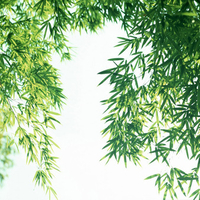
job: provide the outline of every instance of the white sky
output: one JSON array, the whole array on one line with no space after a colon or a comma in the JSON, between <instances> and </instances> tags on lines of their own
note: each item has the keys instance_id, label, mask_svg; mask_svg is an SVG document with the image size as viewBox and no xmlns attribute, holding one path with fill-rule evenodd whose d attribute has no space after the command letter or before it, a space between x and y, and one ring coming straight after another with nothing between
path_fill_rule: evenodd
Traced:
<instances>
[{"instance_id":1,"label":"white sky","mask_svg":"<svg viewBox=\"0 0 200 200\"><path fill-rule=\"evenodd\" d=\"M57 125L56 131L51 131L55 140L62 149L55 151L55 156L59 156L58 164L60 167L61 173L55 172L55 177L53 181L53 185L58 195L59 200L148 200L159 200L163 198L157 194L157 189L154 185L154 180L145 181L144 178L155 173L162 172L166 168L161 168L157 165L153 165L147 166L145 163L143 167L136 166L132 163L128 163L128 168L124 167L123 160L119 164L113 159L106 166L104 161L99 161L107 152L100 149L106 144L106 139L101 136L100 132L105 126L103 121L101 121L105 107L101 106L100 101L108 97L109 85L97 86L104 76L96 75L100 71L113 67L112 63L107 61L108 58L117 57L120 49L112 47L117 44L117 36L123 36L124 33L120 30L120 26L110 24L105 28L97 34L82 34L81 36L77 33L71 34L69 40L72 46L76 47L73 59L64 63L59 63L59 58L55 57L53 64L61 70L62 81L65 94L68 98L60 119L62 125ZM4 187L0 189L0 200L48 200L48 197L42 189L35 187L32 181L36 167L32 165L27 166L25 162L25 155L23 154L17 155L14 167L9 170L9 177L4 183ZM187 198L182 198L178 200L183 200Z\"/></svg>"}]
</instances>

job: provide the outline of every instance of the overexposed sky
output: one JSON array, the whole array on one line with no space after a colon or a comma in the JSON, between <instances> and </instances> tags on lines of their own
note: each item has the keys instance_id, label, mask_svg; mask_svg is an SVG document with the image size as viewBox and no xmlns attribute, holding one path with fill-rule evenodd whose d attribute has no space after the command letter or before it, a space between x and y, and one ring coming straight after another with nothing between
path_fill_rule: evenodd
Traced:
<instances>
[{"instance_id":1,"label":"overexposed sky","mask_svg":"<svg viewBox=\"0 0 200 200\"><path fill-rule=\"evenodd\" d=\"M97 88L98 83L102 80L103 76L96 74L105 69L114 67L112 63L106 60L117 56L121 49L112 47L118 43L117 36L124 36L124 34L120 29L119 25L110 24L102 30L98 34L86 34L84 32L81 36L77 33L69 34L70 45L75 47L72 61L67 61L63 63L59 63L59 58L55 56L53 61L53 65L61 70L61 79L63 83L64 93L68 98L64 107L60 120L63 125L56 125L57 129L51 132L56 142L62 149L55 149L55 156L59 156L58 164L60 167L61 172L55 172L55 177L53 181L53 186L57 192L59 200L148 200L159 200L163 198L157 194L157 189L154 185L154 180L144 181L144 178L155 173L161 172L166 169L156 165L147 166L146 161L143 167L136 166L132 163L128 163L128 167L124 168L123 159L119 164L113 159L105 166L106 161L98 161L107 153L101 149L106 143L106 138L102 138L100 131L105 127L103 120L101 121L105 107L101 105L100 101L108 97L109 86L105 84ZM25 162L25 154L16 155L15 166L9 170L9 177L4 183L4 187L0 189L0 200L48 200L48 197L42 189L35 187L32 181L34 175L35 169L34 165L27 166Z\"/></svg>"}]
</instances>

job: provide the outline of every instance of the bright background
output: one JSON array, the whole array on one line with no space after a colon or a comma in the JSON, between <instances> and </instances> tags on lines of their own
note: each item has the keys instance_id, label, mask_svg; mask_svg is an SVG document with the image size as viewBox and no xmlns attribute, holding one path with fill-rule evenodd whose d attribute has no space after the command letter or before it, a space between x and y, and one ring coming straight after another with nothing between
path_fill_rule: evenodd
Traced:
<instances>
[{"instance_id":1,"label":"bright background","mask_svg":"<svg viewBox=\"0 0 200 200\"><path fill-rule=\"evenodd\" d=\"M103 120L101 121L105 107L101 105L100 101L107 98L109 94L109 84L97 87L98 83L102 80L103 76L96 74L101 71L113 67L113 63L106 60L110 58L117 57L120 50L119 48L113 48L118 42L117 36L126 36L121 30L119 25L109 24L97 34L84 34L74 33L69 35L70 46L75 46L72 61L61 63L59 57L55 56L53 60L53 65L61 71L61 79L63 83L64 93L68 98L64 107L60 120L63 125L57 125L55 130L51 132L54 139L60 147L60 149L55 149L55 156L59 156L58 164L60 167L61 172L55 172L55 177L53 181L53 185L58 195L59 200L148 200L159 200L163 197L158 195L157 189L154 185L154 180L144 180L144 178L155 173L165 172L165 168L158 165L153 165L147 166L147 162L143 162L143 167L136 166L132 163L128 163L128 167L126 169L122 160L119 164L113 159L105 166L106 161L99 161L107 152L101 148L106 144L106 138L102 138L100 131L105 127ZM23 152L15 156L15 163L14 167L8 170L9 176L5 181L3 186L0 190L0 200L48 200L48 195L39 187L35 186L32 180L36 169L34 165L25 165L26 156ZM188 198L182 198L178 200L184 200Z\"/></svg>"}]
</instances>

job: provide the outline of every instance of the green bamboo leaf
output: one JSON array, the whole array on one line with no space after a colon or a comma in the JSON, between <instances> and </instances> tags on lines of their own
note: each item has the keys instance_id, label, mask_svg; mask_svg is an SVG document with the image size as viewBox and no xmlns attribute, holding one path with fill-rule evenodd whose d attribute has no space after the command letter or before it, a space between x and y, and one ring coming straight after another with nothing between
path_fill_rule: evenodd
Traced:
<instances>
[{"instance_id":1,"label":"green bamboo leaf","mask_svg":"<svg viewBox=\"0 0 200 200\"><path fill-rule=\"evenodd\" d=\"M200 194L200 189L195 190L193 193L189 196L192 197L195 196L195 198ZM197 196L194 195L197 195Z\"/></svg>"},{"instance_id":2,"label":"green bamboo leaf","mask_svg":"<svg viewBox=\"0 0 200 200\"><path fill-rule=\"evenodd\" d=\"M53 193L54 197L58 200L57 194L55 190L51 187L50 186L50 191Z\"/></svg>"},{"instance_id":3,"label":"green bamboo leaf","mask_svg":"<svg viewBox=\"0 0 200 200\"><path fill-rule=\"evenodd\" d=\"M7 148L10 148L15 142L13 138L8 144L7 142Z\"/></svg>"},{"instance_id":4,"label":"green bamboo leaf","mask_svg":"<svg viewBox=\"0 0 200 200\"><path fill-rule=\"evenodd\" d=\"M173 192L171 187L169 190L169 193L172 200L174 200L174 197Z\"/></svg>"},{"instance_id":5,"label":"green bamboo leaf","mask_svg":"<svg viewBox=\"0 0 200 200\"><path fill-rule=\"evenodd\" d=\"M171 168L170 173L170 183L172 186L173 188L174 182L174 170L175 169Z\"/></svg>"},{"instance_id":6,"label":"green bamboo leaf","mask_svg":"<svg viewBox=\"0 0 200 200\"><path fill-rule=\"evenodd\" d=\"M189 158L189 154L187 146L189 144L185 143L184 144L185 150L188 160Z\"/></svg>"},{"instance_id":7,"label":"green bamboo leaf","mask_svg":"<svg viewBox=\"0 0 200 200\"><path fill-rule=\"evenodd\" d=\"M198 178L194 177L182 176L181 176L177 179L182 180L187 180L185 181L192 180L196 180Z\"/></svg>"},{"instance_id":8,"label":"green bamboo leaf","mask_svg":"<svg viewBox=\"0 0 200 200\"><path fill-rule=\"evenodd\" d=\"M156 185L158 185L158 190L160 193L161 187L161 178L160 174L159 174L156 180L155 186Z\"/></svg>"},{"instance_id":9,"label":"green bamboo leaf","mask_svg":"<svg viewBox=\"0 0 200 200\"><path fill-rule=\"evenodd\" d=\"M122 50L120 51L119 55L120 55L128 49L129 46L130 48L131 43L127 43L129 44L126 44Z\"/></svg>"},{"instance_id":10,"label":"green bamboo leaf","mask_svg":"<svg viewBox=\"0 0 200 200\"><path fill-rule=\"evenodd\" d=\"M163 99L162 103L160 107L161 112L165 106L167 99L168 101L168 96L166 94L165 97Z\"/></svg>"},{"instance_id":11,"label":"green bamboo leaf","mask_svg":"<svg viewBox=\"0 0 200 200\"><path fill-rule=\"evenodd\" d=\"M200 110L200 89L198 87L197 94L197 106L199 112Z\"/></svg>"},{"instance_id":12,"label":"green bamboo leaf","mask_svg":"<svg viewBox=\"0 0 200 200\"><path fill-rule=\"evenodd\" d=\"M182 12L179 14L177 15L180 15L192 17L196 17L198 15L196 13L190 12Z\"/></svg>"},{"instance_id":13,"label":"green bamboo leaf","mask_svg":"<svg viewBox=\"0 0 200 200\"><path fill-rule=\"evenodd\" d=\"M104 78L98 85L99 86L103 84L107 79L111 77L112 74L110 74Z\"/></svg>"},{"instance_id":14,"label":"green bamboo leaf","mask_svg":"<svg viewBox=\"0 0 200 200\"><path fill-rule=\"evenodd\" d=\"M136 88L140 87L138 85L137 77L136 77L134 73L134 77Z\"/></svg>"},{"instance_id":15,"label":"green bamboo leaf","mask_svg":"<svg viewBox=\"0 0 200 200\"><path fill-rule=\"evenodd\" d=\"M61 114L59 113L47 110L46 112L48 116L55 115L59 116Z\"/></svg>"},{"instance_id":16,"label":"green bamboo leaf","mask_svg":"<svg viewBox=\"0 0 200 200\"><path fill-rule=\"evenodd\" d=\"M149 175L146 179L145 177L145 180L151 179L156 177L160 177L160 174L155 174L150 176Z\"/></svg>"},{"instance_id":17,"label":"green bamboo leaf","mask_svg":"<svg viewBox=\"0 0 200 200\"><path fill-rule=\"evenodd\" d=\"M178 180L177 180L179 188L180 188L184 196L186 196L186 194L182 185L180 181Z\"/></svg>"},{"instance_id":18,"label":"green bamboo leaf","mask_svg":"<svg viewBox=\"0 0 200 200\"><path fill-rule=\"evenodd\" d=\"M115 68L112 68L105 70L98 73L99 74L110 74L115 70L117 69Z\"/></svg>"},{"instance_id":19,"label":"green bamboo leaf","mask_svg":"<svg viewBox=\"0 0 200 200\"><path fill-rule=\"evenodd\" d=\"M167 186L166 188L163 196L163 200L166 200L168 190Z\"/></svg>"},{"instance_id":20,"label":"green bamboo leaf","mask_svg":"<svg viewBox=\"0 0 200 200\"><path fill-rule=\"evenodd\" d=\"M123 154L125 167L127 168L127 158L125 154Z\"/></svg>"},{"instance_id":21,"label":"green bamboo leaf","mask_svg":"<svg viewBox=\"0 0 200 200\"><path fill-rule=\"evenodd\" d=\"M108 59L108 61L124 61L124 58L110 58L112 59Z\"/></svg>"},{"instance_id":22,"label":"green bamboo leaf","mask_svg":"<svg viewBox=\"0 0 200 200\"><path fill-rule=\"evenodd\" d=\"M189 194L190 193L193 180L190 180L190 185L189 183L187 194Z\"/></svg>"}]
</instances>

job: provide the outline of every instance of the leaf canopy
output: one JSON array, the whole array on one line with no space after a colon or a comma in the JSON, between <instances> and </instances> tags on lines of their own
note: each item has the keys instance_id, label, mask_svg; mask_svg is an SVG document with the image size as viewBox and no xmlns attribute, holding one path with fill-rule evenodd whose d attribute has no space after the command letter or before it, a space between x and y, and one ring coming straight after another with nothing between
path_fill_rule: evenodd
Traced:
<instances>
[{"instance_id":1,"label":"leaf canopy","mask_svg":"<svg viewBox=\"0 0 200 200\"><path fill-rule=\"evenodd\" d=\"M126 164L127 158L136 164L140 164L140 158L146 156L146 152L153 154L155 158L150 162L160 161L166 164L169 169L169 173L150 176L149 178L153 178L157 177L156 182L159 191L164 189L164 200L169 193L171 199L178 198L174 189L180 188L183 194L187 195L182 184L187 183L189 193L194 179L199 187L198 179L199 165L199 113L200 109L199 86L199 74L200 70L199 55L199 48L200 42L199 27L200 1L185 1L153 0L151 1L127 1L123 3L121 20L123 27L127 34L127 38L120 38L118 46L122 47L120 53L120 60L114 58L109 60L114 62L115 67L106 71L106 77L100 84L108 80L113 87L111 94L109 99L103 101L103 104L107 105L106 114L104 120L108 124L102 132L103 135L109 135L109 139L105 148L108 148L109 153L105 156L109 159L114 156L118 162L122 156ZM185 150L188 159L196 160L196 164L189 174L184 173L177 168L173 168L169 158L176 153L178 154ZM197 190L190 195L195 197L199 196L199 190ZM123 54L129 52L129 59L123 58ZM176 176L176 180L177 187L173 183Z\"/></svg>"},{"instance_id":2,"label":"leaf canopy","mask_svg":"<svg viewBox=\"0 0 200 200\"><path fill-rule=\"evenodd\" d=\"M191 190L192 182L196 181L199 186L198 175L200 165L199 142L199 122L200 102L199 75L200 57L199 50L200 44L199 29L200 23L199 19L200 5L199 0L144 0L140 1L132 0L76 0L6 0L0 2L0 106L1 112L0 119L1 123L0 130L0 150L2 154L1 163L10 166L9 155L13 150L13 144L23 147L27 154L27 162L34 162L38 164L39 168L34 177L36 183L42 186L48 192L56 196L56 193L51 186L52 170L58 168L52 153L52 148L55 144L52 138L47 132L48 128L55 128L54 122L58 122L55 109L61 109L65 98L59 78L58 69L51 65L51 59L52 53L56 52L60 55L61 60L70 59L70 48L68 44L67 31L82 30L95 32L104 25L106 21L122 22L122 27L127 33L127 38L121 38L117 46L121 46L120 57L108 59L115 64L113 68L105 70L99 74L106 75L99 85L108 80L113 87L110 98L101 102L107 105L105 121L109 125L102 131L102 135L109 135L109 140L105 146L109 151L105 157L109 159L114 156L118 162L123 157L126 166L127 160L131 160L136 164L140 164L140 159L145 156L146 150L155 156L151 162L162 160L169 168L169 173L152 175L148 178L155 178L159 189L164 191L163 200L169 194L172 199L177 197L175 189L179 188L185 196L186 194L183 184L189 183L188 194ZM189 174L180 169L172 167L169 160L171 154L180 152L184 149L188 158L196 160L196 165ZM199 189L191 192L191 196L195 199L200 196ZM11 137L8 137L9 128L16 128ZM130 60L122 57L127 51L130 55ZM4 175L0 172L2 181Z\"/></svg>"}]
</instances>

